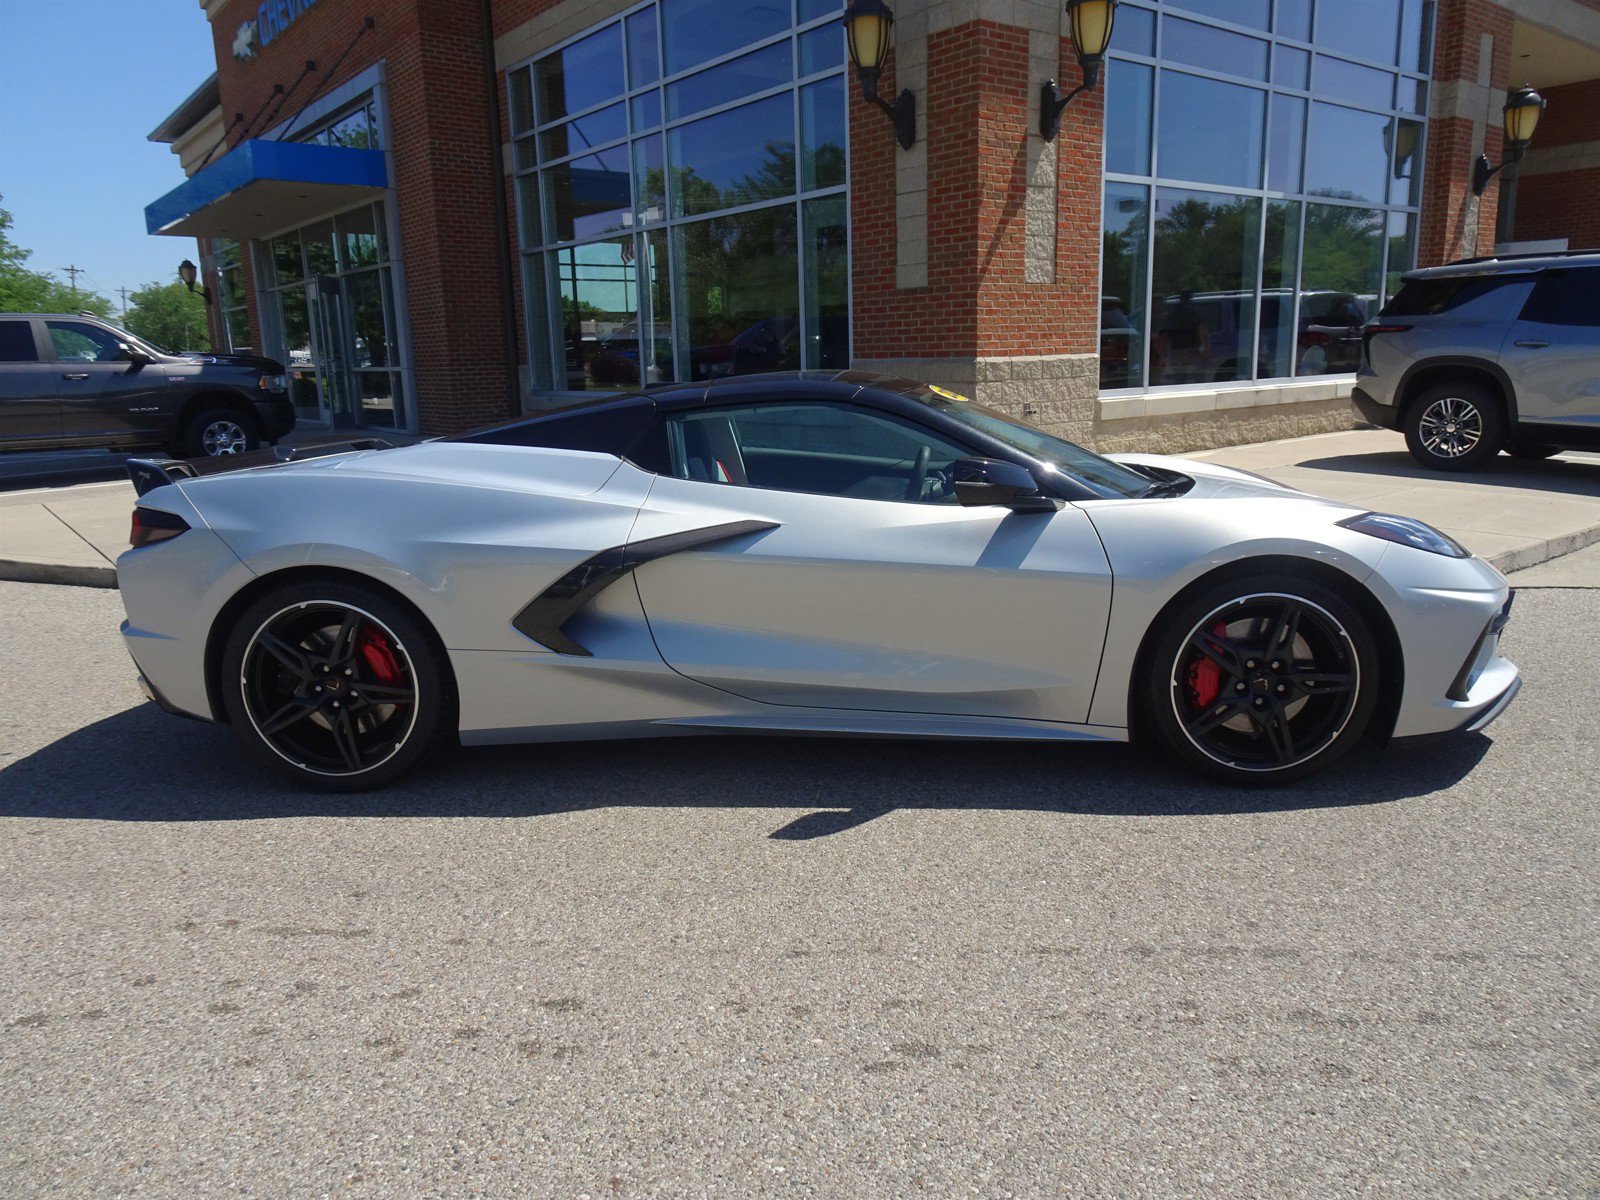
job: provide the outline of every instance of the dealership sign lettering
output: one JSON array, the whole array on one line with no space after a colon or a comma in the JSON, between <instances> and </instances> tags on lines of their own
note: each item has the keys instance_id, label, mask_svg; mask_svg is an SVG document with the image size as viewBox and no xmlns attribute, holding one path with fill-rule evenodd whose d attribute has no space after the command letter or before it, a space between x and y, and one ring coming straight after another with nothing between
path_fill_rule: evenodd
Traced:
<instances>
[{"instance_id":1,"label":"dealership sign lettering","mask_svg":"<svg viewBox=\"0 0 1600 1200\"><path fill-rule=\"evenodd\" d=\"M241 61L254 58L258 49L269 44L316 4L318 0L264 0L258 8L255 21L246 21L240 26L232 47L233 56Z\"/></svg>"}]
</instances>

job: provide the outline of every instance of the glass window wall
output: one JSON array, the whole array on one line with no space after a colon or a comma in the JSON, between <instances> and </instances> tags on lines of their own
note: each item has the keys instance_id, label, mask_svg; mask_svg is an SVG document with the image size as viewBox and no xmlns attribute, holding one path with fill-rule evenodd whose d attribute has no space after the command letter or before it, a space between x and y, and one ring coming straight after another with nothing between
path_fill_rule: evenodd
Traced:
<instances>
[{"instance_id":1,"label":"glass window wall","mask_svg":"<svg viewBox=\"0 0 1600 1200\"><path fill-rule=\"evenodd\" d=\"M1399 273L1413 265L1426 124L1417 116L1426 103L1434 6L1427 0L1373 0L1359 22L1336 0L1129 0L1121 6L1108 66L1101 279L1101 387L1105 389L1200 385L1353 371L1360 351L1360 327L1398 286Z\"/></svg>"},{"instance_id":2,"label":"glass window wall","mask_svg":"<svg viewBox=\"0 0 1600 1200\"><path fill-rule=\"evenodd\" d=\"M654 383L784 369L845 367L849 361L848 125L841 0L761 0L731 8L700 0L654 0L508 73L531 375L535 390L559 392L629 389Z\"/></svg>"}]
</instances>

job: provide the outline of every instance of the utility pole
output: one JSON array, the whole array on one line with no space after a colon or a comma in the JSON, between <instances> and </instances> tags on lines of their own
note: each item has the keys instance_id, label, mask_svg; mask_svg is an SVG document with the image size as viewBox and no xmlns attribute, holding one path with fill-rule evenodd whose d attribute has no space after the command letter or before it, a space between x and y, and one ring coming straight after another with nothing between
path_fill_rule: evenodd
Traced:
<instances>
[{"instance_id":1,"label":"utility pole","mask_svg":"<svg viewBox=\"0 0 1600 1200\"><path fill-rule=\"evenodd\" d=\"M73 295L74 304L76 304L78 291L76 284L77 276L81 273L86 273L85 269L79 268L74 265L71 265L60 268L65 272L69 274L71 281L71 287Z\"/></svg>"},{"instance_id":2,"label":"utility pole","mask_svg":"<svg viewBox=\"0 0 1600 1200\"><path fill-rule=\"evenodd\" d=\"M125 286L116 290L122 299L122 317L125 321L127 313L127 299L130 291Z\"/></svg>"}]
</instances>

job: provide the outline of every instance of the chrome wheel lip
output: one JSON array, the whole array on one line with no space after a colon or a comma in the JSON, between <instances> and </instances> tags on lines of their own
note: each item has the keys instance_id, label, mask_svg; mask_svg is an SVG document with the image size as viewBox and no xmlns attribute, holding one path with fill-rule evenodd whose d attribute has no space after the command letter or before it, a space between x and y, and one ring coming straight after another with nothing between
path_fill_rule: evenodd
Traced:
<instances>
[{"instance_id":1,"label":"chrome wheel lip","mask_svg":"<svg viewBox=\"0 0 1600 1200\"><path fill-rule=\"evenodd\" d=\"M242 425L235 421L228 419L210 422L202 431L201 439L204 452L207 456L223 456L245 453L248 445L248 436Z\"/></svg>"},{"instance_id":2,"label":"chrome wheel lip","mask_svg":"<svg viewBox=\"0 0 1600 1200\"><path fill-rule=\"evenodd\" d=\"M1269 774L1303 767L1337 743L1359 706L1362 685L1359 656L1355 651L1354 643L1344 625L1326 609L1305 597L1285 592L1257 592L1233 598L1210 611L1185 634L1169 673L1172 711L1179 731L1194 748L1216 763L1241 772ZM1216 753L1191 734L1182 707L1180 679L1195 636L1230 609L1263 599L1293 601L1318 614L1329 623L1337 635L1349 648L1351 683L1348 703L1337 725L1321 739L1315 749L1287 763L1259 764L1243 763Z\"/></svg>"},{"instance_id":3,"label":"chrome wheel lip","mask_svg":"<svg viewBox=\"0 0 1600 1200\"><path fill-rule=\"evenodd\" d=\"M1477 405L1463 398L1446 396L1434 401L1423 411L1418 422L1418 438L1428 452L1440 458L1453 459L1463 457L1477 448L1484 435L1483 416Z\"/></svg>"},{"instance_id":4,"label":"chrome wheel lip","mask_svg":"<svg viewBox=\"0 0 1600 1200\"><path fill-rule=\"evenodd\" d=\"M326 771L311 766L284 752L269 736L262 733L256 713L252 709L245 671L262 633L288 613L314 606L322 606L358 614L375 625L389 638L393 649L404 660L414 682L417 678L415 666L398 635L382 621L366 610L344 601L329 599L309 599L289 604L275 612L257 626L243 652L239 680L240 694L245 715L257 737L279 757L299 770L322 777L344 779L355 778L377 769L392 760L409 741L414 730L420 705L421 689L417 687L417 700L412 703L407 723L388 754L367 766L355 771Z\"/></svg>"}]
</instances>

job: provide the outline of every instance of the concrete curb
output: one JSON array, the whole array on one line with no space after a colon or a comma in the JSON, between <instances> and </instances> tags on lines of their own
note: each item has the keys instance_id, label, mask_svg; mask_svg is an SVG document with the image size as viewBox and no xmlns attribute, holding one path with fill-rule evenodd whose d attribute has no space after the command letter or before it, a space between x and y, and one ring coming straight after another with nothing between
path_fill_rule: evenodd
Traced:
<instances>
[{"instance_id":1,"label":"concrete curb","mask_svg":"<svg viewBox=\"0 0 1600 1200\"><path fill-rule=\"evenodd\" d=\"M1504 574L1510 574L1581 550L1600 541L1600 524L1516 550L1506 551L1485 560Z\"/></svg>"},{"instance_id":2,"label":"concrete curb","mask_svg":"<svg viewBox=\"0 0 1600 1200\"><path fill-rule=\"evenodd\" d=\"M115 569L111 567L85 566L0 559L0 581L91 587L113 589L118 587Z\"/></svg>"}]
</instances>

